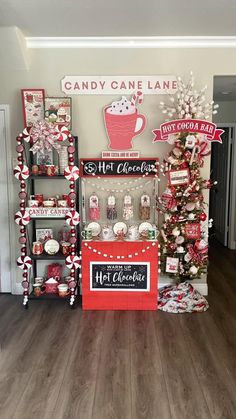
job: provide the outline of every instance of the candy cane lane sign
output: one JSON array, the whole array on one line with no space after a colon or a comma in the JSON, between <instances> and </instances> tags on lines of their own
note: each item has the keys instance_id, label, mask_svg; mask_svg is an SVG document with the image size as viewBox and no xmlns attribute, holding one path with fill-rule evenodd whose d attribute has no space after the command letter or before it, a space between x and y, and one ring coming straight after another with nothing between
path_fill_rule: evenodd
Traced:
<instances>
[{"instance_id":1,"label":"candy cane lane sign","mask_svg":"<svg viewBox=\"0 0 236 419\"><path fill-rule=\"evenodd\" d=\"M172 75L153 75L151 76L65 76L61 81L61 88L63 93L70 95L85 95L108 94L131 94L135 91L141 91L145 94L174 94L177 89L177 83L176 76Z\"/></svg>"},{"instance_id":2,"label":"candy cane lane sign","mask_svg":"<svg viewBox=\"0 0 236 419\"><path fill-rule=\"evenodd\" d=\"M174 120L164 123L160 125L160 129L153 130L154 136L153 143L163 141L161 142L168 141L169 134L171 135L182 132L199 133L206 135L208 141L222 143L221 135L225 131L217 128L216 124L204 120L192 119L180 119L178 120Z\"/></svg>"}]
</instances>

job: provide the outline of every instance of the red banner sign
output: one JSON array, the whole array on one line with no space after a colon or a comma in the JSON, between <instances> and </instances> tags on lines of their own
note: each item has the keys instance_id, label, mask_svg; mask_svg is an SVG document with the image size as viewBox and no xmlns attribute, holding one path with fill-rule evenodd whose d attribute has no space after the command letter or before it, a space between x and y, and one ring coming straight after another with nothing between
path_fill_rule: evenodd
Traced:
<instances>
[{"instance_id":1,"label":"red banner sign","mask_svg":"<svg viewBox=\"0 0 236 419\"><path fill-rule=\"evenodd\" d=\"M164 123L160 125L160 129L153 130L154 136L153 143L160 141L168 141L169 135L178 134L176 133L184 132L205 134L207 136L207 140L213 142L217 142L222 143L221 134L225 131L221 129L217 129L217 125L209 121L194 119L180 119L178 120L174 120Z\"/></svg>"}]
</instances>

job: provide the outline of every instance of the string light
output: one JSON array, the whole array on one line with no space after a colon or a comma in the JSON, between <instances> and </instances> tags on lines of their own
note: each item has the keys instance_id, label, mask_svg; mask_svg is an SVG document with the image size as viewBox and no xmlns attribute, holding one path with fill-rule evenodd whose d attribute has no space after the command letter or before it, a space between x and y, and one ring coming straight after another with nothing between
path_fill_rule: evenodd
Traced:
<instances>
[{"instance_id":1,"label":"string light","mask_svg":"<svg viewBox=\"0 0 236 419\"><path fill-rule=\"evenodd\" d=\"M145 188L148 185L153 181L151 180L147 181L143 186L143 184L135 187L123 189L103 188L105 187L103 187L90 181L89 179L85 178L83 179L87 181L86 182L95 188L96 188L103 191L115 193L121 193L128 192Z\"/></svg>"}]
</instances>

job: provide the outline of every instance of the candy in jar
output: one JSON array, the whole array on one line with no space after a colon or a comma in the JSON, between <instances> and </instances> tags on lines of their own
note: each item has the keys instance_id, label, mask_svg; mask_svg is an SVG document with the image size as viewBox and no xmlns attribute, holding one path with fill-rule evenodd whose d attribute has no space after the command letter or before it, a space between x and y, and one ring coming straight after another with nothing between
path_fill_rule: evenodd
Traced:
<instances>
[{"instance_id":1,"label":"candy in jar","mask_svg":"<svg viewBox=\"0 0 236 419\"><path fill-rule=\"evenodd\" d=\"M92 194L89 199L89 216L90 220L98 220L100 217L100 210L98 196L96 194Z\"/></svg>"},{"instance_id":2,"label":"candy in jar","mask_svg":"<svg viewBox=\"0 0 236 419\"><path fill-rule=\"evenodd\" d=\"M115 220L117 218L117 214L116 203L115 196L111 195L108 197L107 208L107 219L110 220Z\"/></svg>"},{"instance_id":3,"label":"candy in jar","mask_svg":"<svg viewBox=\"0 0 236 419\"><path fill-rule=\"evenodd\" d=\"M130 220L133 216L133 208L132 199L131 195L125 195L124 199L123 212L123 217L126 221Z\"/></svg>"},{"instance_id":4,"label":"candy in jar","mask_svg":"<svg viewBox=\"0 0 236 419\"><path fill-rule=\"evenodd\" d=\"M150 199L149 195L145 194L144 193L141 197L139 208L139 218L142 220L146 220L150 219Z\"/></svg>"}]
</instances>

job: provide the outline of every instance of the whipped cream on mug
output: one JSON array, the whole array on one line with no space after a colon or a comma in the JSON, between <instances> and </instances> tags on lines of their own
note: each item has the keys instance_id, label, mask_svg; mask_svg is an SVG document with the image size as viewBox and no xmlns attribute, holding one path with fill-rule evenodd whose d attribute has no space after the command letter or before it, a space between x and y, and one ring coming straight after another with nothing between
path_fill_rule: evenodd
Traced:
<instances>
[{"instance_id":1,"label":"whipped cream on mug","mask_svg":"<svg viewBox=\"0 0 236 419\"><path fill-rule=\"evenodd\" d=\"M136 107L124 96L121 97L123 98L119 101L116 101L112 102L111 106L106 109L106 112L110 114L119 115L130 115L135 113L136 111Z\"/></svg>"}]
</instances>

